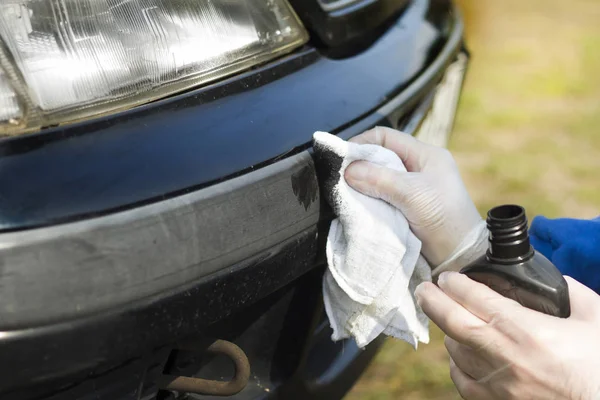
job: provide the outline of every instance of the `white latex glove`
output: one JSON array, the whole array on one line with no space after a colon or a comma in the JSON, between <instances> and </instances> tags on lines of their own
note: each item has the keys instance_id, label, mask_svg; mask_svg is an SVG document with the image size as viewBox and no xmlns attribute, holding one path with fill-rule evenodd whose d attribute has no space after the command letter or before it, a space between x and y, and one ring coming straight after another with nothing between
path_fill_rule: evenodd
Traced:
<instances>
[{"instance_id":1,"label":"white latex glove","mask_svg":"<svg viewBox=\"0 0 600 400\"><path fill-rule=\"evenodd\" d=\"M397 207L406 216L413 232L422 242L422 253L434 268L448 259L464 238L479 225L482 220L463 183L453 158L447 150L422 143L411 136L389 128L377 127L350 140L362 144L368 143L379 145L394 151L402 160L408 172L404 173L395 171L366 162L355 162L348 167L345 174L346 181L350 186L368 196L379 198Z\"/></svg>"},{"instance_id":2,"label":"white latex glove","mask_svg":"<svg viewBox=\"0 0 600 400\"><path fill-rule=\"evenodd\" d=\"M569 287L571 306L571 316L566 320L530 310L457 272L445 272L440 275L437 286L429 282L421 284L416 291L417 300L423 310L447 335L445 343L450 356L450 374L460 394L466 399L600 399L600 296L570 277L566 277Z\"/></svg>"}]
</instances>

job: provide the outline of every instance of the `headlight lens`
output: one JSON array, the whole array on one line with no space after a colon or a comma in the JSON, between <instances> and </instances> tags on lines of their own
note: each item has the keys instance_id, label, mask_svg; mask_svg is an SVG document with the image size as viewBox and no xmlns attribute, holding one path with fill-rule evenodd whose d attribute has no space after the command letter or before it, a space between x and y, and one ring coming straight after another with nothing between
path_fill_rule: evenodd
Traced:
<instances>
[{"instance_id":1,"label":"headlight lens","mask_svg":"<svg viewBox=\"0 0 600 400\"><path fill-rule=\"evenodd\" d=\"M6 71L15 69L17 82L11 82L6 73L0 71L0 132L14 132L19 121L29 129L66 122L141 104L224 76L272 58L304 43L307 38L305 30L285 0L3 0L0 5L0 34L4 47L0 59ZM19 99L12 87L25 87L23 94L28 99ZM21 104L29 105L22 111Z\"/></svg>"},{"instance_id":2,"label":"headlight lens","mask_svg":"<svg viewBox=\"0 0 600 400\"><path fill-rule=\"evenodd\" d=\"M17 96L11 85L10 81L4 72L0 68L0 125L7 124L16 125L22 116L22 110L20 105L19 105Z\"/></svg>"}]
</instances>

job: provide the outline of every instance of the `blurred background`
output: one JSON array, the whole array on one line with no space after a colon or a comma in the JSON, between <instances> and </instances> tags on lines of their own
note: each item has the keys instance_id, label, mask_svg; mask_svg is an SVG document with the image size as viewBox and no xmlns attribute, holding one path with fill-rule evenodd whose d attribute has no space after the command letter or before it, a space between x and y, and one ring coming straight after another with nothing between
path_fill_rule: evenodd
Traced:
<instances>
[{"instance_id":1,"label":"blurred background","mask_svg":"<svg viewBox=\"0 0 600 400\"><path fill-rule=\"evenodd\" d=\"M496 204L512 202L525 206L530 217L540 213L550 217L564 216L588 218L600 215L600 23L600 0L458 0L466 25L467 42L472 57L450 147L460 167L462 175L473 198L482 214ZM420 346L417 352L402 341L389 340L346 400L422 399L460 399L449 377L448 360L443 343L443 334L433 325L431 344Z\"/></svg>"}]
</instances>

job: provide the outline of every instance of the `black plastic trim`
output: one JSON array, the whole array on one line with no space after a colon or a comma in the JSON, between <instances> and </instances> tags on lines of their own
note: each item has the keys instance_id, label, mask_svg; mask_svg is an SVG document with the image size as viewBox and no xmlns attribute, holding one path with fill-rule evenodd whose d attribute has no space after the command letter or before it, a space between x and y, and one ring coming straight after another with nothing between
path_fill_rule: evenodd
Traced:
<instances>
[{"instance_id":1,"label":"black plastic trim","mask_svg":"<svg viewBox=\"0 0 600 400\"><path fill-rule=\"evenodd\" d=\"M317 0L289 0L293 7L303 21L311 35L311 41L320 47L347 47L353 44L356 48L356 41L363 42L373 38L381 29L386 27L386 22L398 14L409 4L410 0L363 0L352 2L347 6L333 10L324 10Z\"/></svg>"},{"instance_id":2,"label":"black plastic trim","mask_svg":"<svg viewBox=\"0 0 600 400\"><path fill-rule=\"evenodd\" d=\"M317 180L312 158L305 152L253 172L192 193L142 207L93 219L31 230L0 234L0 258L2 262L2 290L0 294L0 329L6 331L43 325L79 318L127 304L135 300L159 294L228 267L275 245L283 240L317 224L320 212Z\"/></svg>"},{"instance_id":3,"label":"black plastic trim","mask_svg":"<svg viewBox=\"0 0 600 400\"><path fill-rule=\"evenodd\" d=\"M319 265L317 255L316 226L288 239L267 251L224 269L213 275L189 282L175 290L163 293L158 297L147 298L130 305L77 320L41 327L0 333L0 397L16 389L52 381L70 383L118 366L127 360L160 346L172 344L189 335L201 333L208 326L253 303L282 287Z\"/></svg>"}]
</instances>

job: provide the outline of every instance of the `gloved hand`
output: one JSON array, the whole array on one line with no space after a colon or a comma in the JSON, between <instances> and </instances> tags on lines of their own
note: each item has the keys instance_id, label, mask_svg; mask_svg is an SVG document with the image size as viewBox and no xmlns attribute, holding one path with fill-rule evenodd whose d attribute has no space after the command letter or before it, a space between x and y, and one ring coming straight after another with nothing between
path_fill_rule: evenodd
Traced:
<instances>
[{"instance_id":1,"label":"gloved hand","mask_svg":"<svg viewBox=\"0 0 600 400\"><path fill-rule=\"evenodd\" d=\"M428 282L418 286L415 293L422 310L447 334L445 344L450 356L450 374L460 394L466 399L600 399L600 296L573 279L566 277L569 287L571 306L571 316L567 319L562 319L530 310L461 274L454 272L445 272L440 275L437 286Z\"/></svg>"},{"instance_id":2,"label":"gloved hand","mask_svg":"<svg viewBox=\"0 0 600 400\"><path fill-rule=\"evenodd\" d=\"M405 215L413 232L422 241L422 253L434 268L446 260L462 241L480 222L481 218L462 181L456 165L451 155L447 150L422 143L411 136L389 128L377 127L350 140L362 144L369 143L379 145L394 151L402 160L408 172L402 173L366 162L355 162L348 167L345 174L346 181L352 188L369 196L379 198L395 206Z\"/></svg>"},{"instance_id":3,"label":"gloved hand","mask_svg":"<svg viewBox=\"0 0 600 400\"><path fill-rule=\"evenodd\" d=\"M553 262L563 275L568 275L596 291L600 293L600 219L586 220L568 219L564 218L551 220L544 217L536 217L531 224L530 239L534 248Z\"/></svg>"}]
</instances>

